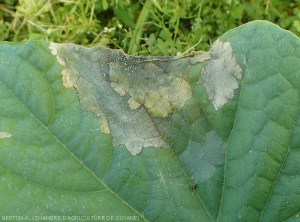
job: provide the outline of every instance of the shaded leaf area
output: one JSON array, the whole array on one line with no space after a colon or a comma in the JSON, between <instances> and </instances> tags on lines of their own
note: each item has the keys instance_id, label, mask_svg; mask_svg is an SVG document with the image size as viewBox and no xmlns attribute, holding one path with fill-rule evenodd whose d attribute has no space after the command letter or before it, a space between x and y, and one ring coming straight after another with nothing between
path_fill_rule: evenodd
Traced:
<instances>
[{"instance_id":1,"label":"shaded leaf area","mask_svg":"<svg viewBox=\"0 0 300 222\"><path fill-rule=\"evenodd\" d=\"M61 215L138 216L140 220L157 221L271 221L296 220L300 210L298 156L300 124L299 109L300 59L299 38L269 23L256 21L232 30L222 35L209 52L191 57L131 57L120 51L97 47L90 49L72 44L59 44L31 41L21 44L4 43L0 45L0 103L0 188L1 194L0 215Z\"/></svg>"}]
</instances>

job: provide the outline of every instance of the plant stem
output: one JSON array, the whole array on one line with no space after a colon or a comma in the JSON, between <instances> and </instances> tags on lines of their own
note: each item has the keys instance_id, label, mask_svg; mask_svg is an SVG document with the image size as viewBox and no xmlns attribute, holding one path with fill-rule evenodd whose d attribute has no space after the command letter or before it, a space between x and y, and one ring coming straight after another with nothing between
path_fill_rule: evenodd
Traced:
<instances>
[{"instance_id":1,"label":"plant stem","mask_svg":"<svg viewBox=\"0 0 300 222\"><path fill-rule=\"evenodd\" d=\"M144 4L141 12L138 18L135 28L133 32L133 37L132 37L129 45L128 54L135 54L138 50L140 43L141 38L143 33L143 26L146 21L147 21L149 14L150 9L152 6L152 0L146 0L145 4Z\"/></svg>"}]
</instances>

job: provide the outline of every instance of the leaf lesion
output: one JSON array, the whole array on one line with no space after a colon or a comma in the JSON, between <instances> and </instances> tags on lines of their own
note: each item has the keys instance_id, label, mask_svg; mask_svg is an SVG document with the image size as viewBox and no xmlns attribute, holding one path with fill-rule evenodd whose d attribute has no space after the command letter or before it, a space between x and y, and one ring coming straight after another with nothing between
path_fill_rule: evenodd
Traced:
<instances>
[{"instance_id":1,"label":"leaf lesion","mask_svg":"<svg viewBox=\"0 0 300 222\"><path fill-rule=\"evenodd\" d=\"M124 144L132 155L136 155L141 152L142 148L150 147L163 148L168 147L154 123L153 118L164 118L171 114L174 110L183 106L187 100L192 97L191 87L187 81L185 75L190 64L188 59L180 60L172 58L157 59L130 57L121 51L117 51L100 48L92 50L95 56L98 51L96 67L100 67L95 74L88 72L94 68L80 67L80 57L78 53L72 54L69 52L78 51L84 54L89 50L82 47L65 44L52 44L50 47L54 55L56 55L60 64L64 66L62 78L65 87L71 87L75 88L79 97L82 110L86 110L95 113L98 117L101 132L111 134L114 147ZM93 79L94 76L99 76L99 79ZM68 55L67 59L62 55Z\"/></svg>"},{"instance_id":2,"label":"leaf lesion","mask_svg":"<svg viewBox=\"0 0 300 222\"><path fill-rule=\"evenodd\" d=\"M222 42L218 39L213 45L209 52L211 56L211 60L208 60L207 64L202 70L200 78L199 76L198 84L202 84L206 89L209 99L212 103L216 111L226 104L228 100L234 98L234 91L239 88L239 82L242 78L242 69L236 61L232 47L230 42Z\"/></svg>"},{"instance_id":3,"label":"leaf lesion","mask_svg":"<svg viewBox=\"0 0 300 222\"><path fill-rule=\"evenodd\" d=\"M177 76L172 73L173 69L167 71L167 67L163 68L149 60L141 65L140 63L137 64L129 59L124 64L116 63L110 63L109 78L115 90L122 96L128 92L131 98L130 102L134 101L145 106L149 113L154 117L165 117L172 113L174 109L182 107L187 100L192 97L192 93L191 88L183 76Z\"/></svg>"},{"instance_id":4,"label":"leaf lesion","mask_svg":"<svg viewBox=\"0 0 300 222\"><path fill-rule=\"evenodd\" d=\"M0 139L12 137L12 134L11 134L7 132L0 132Z\"/></svg>"}]
</instances>

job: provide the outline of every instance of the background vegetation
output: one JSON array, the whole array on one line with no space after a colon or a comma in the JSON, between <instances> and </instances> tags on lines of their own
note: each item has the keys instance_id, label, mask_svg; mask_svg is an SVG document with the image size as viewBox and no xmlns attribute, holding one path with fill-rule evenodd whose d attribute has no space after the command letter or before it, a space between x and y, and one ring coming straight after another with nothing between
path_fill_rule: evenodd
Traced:
<instances>
[{"instance_id":1,"label":"background vegetation","mask_svg":"<svg viewBox=\"0 0 300 222\"><path fill-rule=\"evenodd\" d=\"M135 0L6 0L0 0L0 41L25 41L30 38L53 41L58 43L69 42L88 46L101 45L112 48L122 48L127 54L138 55L177 55L188 54L193 50L208 50L211 43L219 36L228 30L250 21L258 19L265 19L293 32L300 36L300 13L299 0L247 0L243 1L233 0Z\"/></svg>"}]
</instances>

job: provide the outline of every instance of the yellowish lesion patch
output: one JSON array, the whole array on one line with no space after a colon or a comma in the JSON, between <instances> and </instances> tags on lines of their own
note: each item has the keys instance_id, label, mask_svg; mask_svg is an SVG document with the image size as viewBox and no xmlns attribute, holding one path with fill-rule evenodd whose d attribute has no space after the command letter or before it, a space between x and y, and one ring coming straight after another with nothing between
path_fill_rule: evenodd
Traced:
<instances>
[{"instance_id":1,"label":"yellowish lesion patch","mask_svg":"<svg viewBox=\"0 0 300 222\"><path fill-rule=\"evenodd\" d=\"M192 97L192 91L190 86L184 78L175 77L175 78L170 79L169 85L165 86L161 86L157 88L154 88L151 90L146 91L143 97L142 103L154 117L165 117L172 113L175 108L182 108L185 102Z\"/></svg>"},{"instance_id":2,"label":"yellowish lesion patch","mask_svg":"<svg viewBox=\"0 0 300 222\"><path fill-rule=\"evenodd\" d=\"M7 138L8 138L12 136L10 133L4 132L0 132L0 139Z\"/></svg>"},{"instance_id":3,"label":"yellowish lesion patch","mask_svg":"<svg viewBox=\"0 0 300 222\"><path fill-rule=\"evenodd\" d=\"M172 107L170 102L166 99L162 97L159 93L155 91L149 90L146 95L144 102L145 107L146 107L151 114L155 117L164 117L168 116L168 114L172 112Z\"/></svg>"},{"instance_id":4,"label":"yellowish lesion patch","mask_svg":"<svg viewBox=\"0 0 300 222\"><path fill-rule=\"evenodd\" d=\"M111 82L111 86L120 96L124 96L126 92L126 90L120 85L115 82Z\"/></svg>"},{"instance_id":5,"label":"yellowish lesion patch","mask_svg":"<svg viewBox=\"0 0 300 222\"><path fill-rule=\"evenodd\" d=\"M59 56L58 55L58 50L59 44L58 44L51 42L50 43L49 47L50 49L52 54L56 56L57 57L57 61L65 68L61 71L62 76L62 80L63 84L66 88L70 88L75 86L74 85L77 79L74 75L72 75L71 71L67 69L66 63L65 63L64 59L63 59Z\"/></svg>"},{"instance_id":6,"label":"yellowish lesion patch","mask_svg":"<svg viewBox=\"0 0 300 222\"><path fill-rule=\"evenodd\" d=\"M133 110L138 109L141 105L141 104L137 102L131 97L130 97L128 101L128 104L131 110Z\"/></svg>"},{"instance_id":7,"label":"yellowish lesion patch","mask_svg":"<svg viewBox=\"0 0 300 222\"><path fill-rule=\"evenodd\" d=\"M174 108L179 108L183 107L184 103L189 99L192 97L192 92L191 88L189 84L185 79L181 78L174 78L170 85L170 90L168 96L169 100Z\"/></svg>"},{"instance_id":8,"label":"yellowish lesion patch","mask_svg":"<svg viewBox=\"0 0 300 222\"><path fill-rule=\"evenodd\" d=\"M186 101L192 97L192 90L183 73L176 75L170 71L172 73L166 73L170 70L167 71L156 65L149 60L147 63L139 64L134 64L134 67L125 67L121 64L115 63L110 64L109 78L111 82L112 87L119 95L123 96L127 93L132 97L128 102L129 106L134 109L140 105L143 105L153 117L165 117L172 113L174 109L183 107Z\"/></svg>"},{"instance_id":9,"label":"yellowish lesion patch","mask_svg":"<svg viewBox=\"0 0 300 222\"><path fill-rule=\"evenodd\" d=\"M101 128L100 129L102 133L109 134L110 132L109 125L106 118L104 116L100 116L100 124Z\"/></svg>"},{"instance_id":10,"label":"yellowish lesion patch","mask_svg":"<svg viewBox=\"0 0 300 222\"><path fill-rule=\"evenodd\" d=\"M67 88L75 87L74 86L74 82L76 81L72 80L70 73L65 69L63 69L61 73L62 73L62 79L63 85Z\"/></svg>"}]
</instances>

